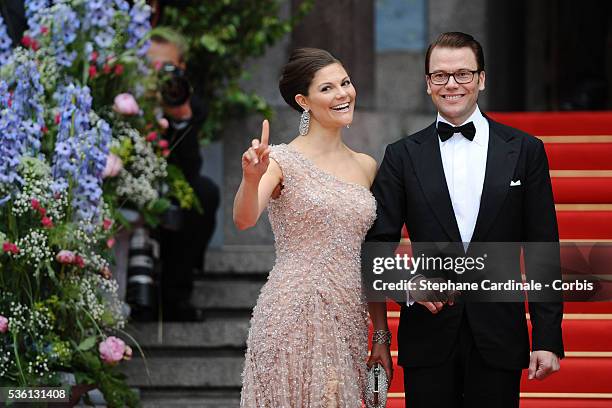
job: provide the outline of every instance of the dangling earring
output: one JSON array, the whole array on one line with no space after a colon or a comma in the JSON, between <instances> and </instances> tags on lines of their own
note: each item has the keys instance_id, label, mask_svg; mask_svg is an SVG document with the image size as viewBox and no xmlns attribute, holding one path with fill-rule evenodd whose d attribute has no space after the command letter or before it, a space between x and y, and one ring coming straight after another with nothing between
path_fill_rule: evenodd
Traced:
<instances>
[{"instance_id":1,"label":"dangling earring","mask_svg":"<svg viewBox=\"0 0 612 408\"><path fill-rule=\"evenodd\" d=\"M299 133L302 137L303 136L307 134L309 130L310 118L310 114L308 109L305 109L303 113L301 114L299 128Z\"/></svg>"},{"instance_id":2,"label":"dangling earring","mask_svg":"<svg viewBox=\"0 0 612 408\"><path fill-rule=\"evenodd\" d=\"M347 124L346 127L348 130L350 128L350 124Z\"/></svg>"}]
</instances>

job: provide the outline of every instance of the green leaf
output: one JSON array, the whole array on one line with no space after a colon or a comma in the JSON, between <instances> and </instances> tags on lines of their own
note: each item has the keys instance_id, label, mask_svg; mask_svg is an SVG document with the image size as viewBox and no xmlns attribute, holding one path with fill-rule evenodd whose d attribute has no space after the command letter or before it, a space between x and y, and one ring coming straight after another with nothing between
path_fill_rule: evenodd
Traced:
<instances>
[{"instance_id":1,"label":"green leaf","mask_svg":"<svg viewBox=\"0 0 612 408\"><path fill-rule=\"evenodd\" d=\"M167 210L170 207L171 203L168 199L164 198L161 198L149 205L149 210L156 214L160 214Z\"/></svg>"},{"instance_id":2,"label":"green leaf","mask_svg":"<svg viewBox=\"0 0 612 408\"><path fill-rule=\"evenodd\" d=\"M153 214L149 213L151 212L143 212L143 217L146 223L152 227L155 228L159 225L160 221L158 217Z\"/></svg>"},{"instance_id":3,"label":"green leaf","mask_svg":"<svg viewBox=\"0 0 612 408\"><path fill-rule=\"evenodd\" d=\"M217 38L213 36L208 34L204 34L200 39L200 43L207 49L212 52L216 52L220 46L220 44Z\"/></svg>"},{"instance_id":4,"label":"green leaf","mask_svg":"<svg viewBox=\"0 0 612 408\"><path fill-rule=\"evenodd\" d=\"M56 277L54 269L52 267L49 262L45 262L46 268L47 268L47 272L50 278L54 283L58 283L58 281Z\"/></svg>"},{"instance_id":5,"label":"green leaf","mask_svg":"<svg viewBox=\"0 0 612 408\"><path fill-rule=\"evenodd\" d=\"M89 337L84 340L79 344L78 349L82 351L86 351L90 349L96 344L97 338L96 336L92 336L90 337Z\"/></svg>"}]
</instances>

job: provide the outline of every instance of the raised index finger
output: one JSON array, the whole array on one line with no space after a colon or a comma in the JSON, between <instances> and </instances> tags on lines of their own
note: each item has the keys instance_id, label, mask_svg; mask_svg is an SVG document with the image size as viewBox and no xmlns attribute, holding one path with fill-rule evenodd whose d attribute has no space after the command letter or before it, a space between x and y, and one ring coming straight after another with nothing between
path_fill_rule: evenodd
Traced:
<instances>
[{"instance_id":1,"label":"raised index finger","mask_svg":"<svg viewBox=\"0 0 612 408\"><path fill-rule=\"evenodd\" d=\"M264 120L262 124L261 143L262 144L266 146L268 145L269 137L269 124L268 119Z\"/></svg>"}]
</instances>

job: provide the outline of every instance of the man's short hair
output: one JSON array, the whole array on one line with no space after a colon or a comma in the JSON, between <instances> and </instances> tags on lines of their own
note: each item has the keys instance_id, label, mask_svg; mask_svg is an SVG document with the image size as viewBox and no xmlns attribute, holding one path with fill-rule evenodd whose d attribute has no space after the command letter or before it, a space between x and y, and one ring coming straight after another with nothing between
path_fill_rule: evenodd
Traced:
<instances>
[{"instance_id":1,"label":"man's short hair","mask_svg":"<svg viewBox=\"0 0 612 408\"><path fill-rule=\"evenodd\" d=\"M170 27L164 26L158 26L151 30L149 36L150 40L158 43L165 44L172 44L176 46L179 52L179 55L181 62L185 62L188 58L189 48L187 41L183 35L177 31Z\"/></svg>"},{"instance_id":2,"label":"man's short hair","mask_svg":"<svg viewBox=\"0 0 612 408\"><path fill-rule=\"evenodd\" d=\"M430 44L427 50L425 60L425 73L429 74L429 65L431 53L435 47L454 48L462 48L466 47L471 49L474 53L476 58L478 71L484 71L485 65L483 49L480 43L474 39L471 35L460 32L447 32L441 34L434 42Z\"/></svg>"}]
</instances>

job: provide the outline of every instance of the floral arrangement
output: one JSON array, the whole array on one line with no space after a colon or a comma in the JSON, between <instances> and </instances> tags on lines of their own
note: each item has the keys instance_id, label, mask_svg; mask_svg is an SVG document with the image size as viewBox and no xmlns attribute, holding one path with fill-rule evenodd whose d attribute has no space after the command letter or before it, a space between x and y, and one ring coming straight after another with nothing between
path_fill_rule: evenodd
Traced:
<instances>
[{"instance_id":1,"label":"floral arrangement","mask_svg":"<svg viewBox=\"0 0 612 408\"><path fill-rule=\"evenodd\" d=\"M64 372L74 373L78 383L97 385L103 393L109 407L138 406L138 398L128 387L118 367L118 362L132 357L132 349L126 343L124 304L117 297L117 284L112 278L111 268L113 236L123 224L118 209L128 206L138 210L150 224L155 224L174 196L185 207L195 203L193 192L180 172L168 166L165 159L173 148L157 135L168 127L156 107L154 71L145 64L150 9L143 0L136 0L131 7L125 0L27 0L24 5L29 28L21 40L21 47L11 48L4 23L0 21L0 386L59 386Z\"/></svg>"}]
</instances>

